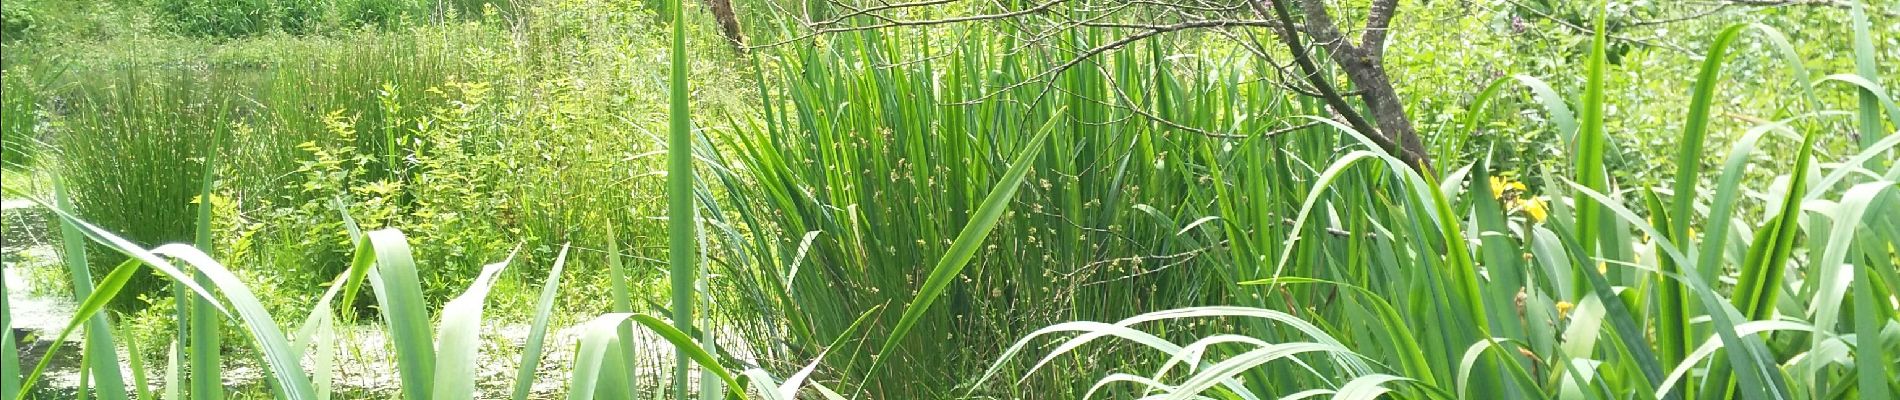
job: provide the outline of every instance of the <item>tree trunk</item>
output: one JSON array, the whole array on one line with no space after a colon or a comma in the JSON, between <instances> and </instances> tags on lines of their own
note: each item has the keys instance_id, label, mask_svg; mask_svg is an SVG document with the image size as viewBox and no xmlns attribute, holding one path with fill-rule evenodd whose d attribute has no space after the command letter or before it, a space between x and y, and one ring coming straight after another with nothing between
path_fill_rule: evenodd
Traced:
<instances>
[{"instance_id":1,"label":"tree trunk","mask_svg":"<svg viewBox=\"0 0 1900 400\"><path fill-rule=\"evenodd\" d=\"M1358 47L1349 42L1330 18L1324 0L1260 0L1255 9L1264 16L1281 21L1284 27L1279 33L1310 82L1317 90L1321 97L1355 128L1421 173L1431 172L1431 159L1405 111L1404 107L1383 68L1382 49L1390 21L1397 12L1397 0L1374 0L1369 12L1367 25ZM1365 120L1324 77L1323 73L1311 59L1307 47L1299 37L1302 33L1312 38L1314 44L1325 48L1330 59L1342 69L1358 91L1372 117L1370 122ZM1297 29L1285 2L1296 2L1300 4L1304 20Z\"/></svg>"},{"instance_id":2,"label":"tree trunk","mask_svg":"<svg viewBox=\"0 0 1900 400\"><path fill-rule=\"evenodd\" d=\"M707 5L718 22L723 33L732 43L735 48L743 52L745 43L742 30L730 0L706 0Z\"/></svg>"}]
</instances>

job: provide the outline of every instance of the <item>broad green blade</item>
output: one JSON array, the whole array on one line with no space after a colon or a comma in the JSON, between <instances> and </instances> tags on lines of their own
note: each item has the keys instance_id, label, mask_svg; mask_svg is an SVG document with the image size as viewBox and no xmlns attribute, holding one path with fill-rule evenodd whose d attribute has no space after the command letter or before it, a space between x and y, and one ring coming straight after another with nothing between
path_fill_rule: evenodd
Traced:
<instances>
[{"instance_id":1,"label":"broad green blade","mask_svg":"<svg viewBox=\"0 0 1900 400\"><path fill-rule=\"evenodd\" d=\"M1881 332L1891 321L1891 317L1881 317L1879 303L1882 299L1875 287L1877 279L1871 278L1854 279L1854 317L1853 324L1860 350L1855 352L1856 369L1859 389L1863 398L1892 398L1892 388L1886 383L1897 382L1891 357L1883 350L1894 340ZM1868 253L1864 259L1870 260L1861 272L1869 276L1874 276L1878 270L1893 271L1897 267L1891 258L1882 258L1869 246L1863 246L1861 250ZM1884 292L1891 293L1900 287L1900 283L1888 280ZM1887 238L1887 243L1894 243L1894 238Z\"/></svg>"},{"instance_id":2,"label":"broad green blade","mask_svg":"<svg viewBox=\"0 0 1900 400\"><path fill-rule=\"evenodd\" d=\"M373 286L378 292L379 307L395 348L402 390L405 400L431 399L433 374L435 369L434 340L429 330L429 316L425 311L416 267L405 234L392 228L368 232L359 250L366 247L372 250L371 254L358 254L359 261L366 256L373 257L375 271L369 274L376 277Z\"/></svg>"},{"instance_id":3,"label":"broad green blade","mask_svg":"<svg viewBox=\"0 0 1900 400\"><path fill-rule=\"evenodd\" d=\"M180 356L184 353L180 349L183 336L175 339L170 343L166 356L166 377L164 381L165 387L160 397L165 400L179 400L183 398L182 389L184 384Z\"/></svg>"},{"instance_id":4,"label":"broad green blade","mask_svg":"<svg viewBox=\"0 0 1900 400\"><path fill-rule=\"evenodd\" d=\"M338 294L347 286L353 286L353 282L344 282L350 279L362 279L353 272L367 269L366 263L352 263L352 270L339 275L319 299L291 339L291 347L300 353L300 359L308 359L312 366L312 384L315 395L320 399L330 399L333 380L336 339L335 326L335 316L331 310L331 305ZM316 346L314 357L310 349L312 345Z\"/></svg>"},{"instance_id":5,"label":"broad green blade","mask_svg":"<svg viewBox=\"0 0 1900 400\"><path fill-rule=\"evenodd\" d=\"M696 344L689 335L670 326L667 322L645 314L609 313L596 318L584 325L584 332L574 360L567 399L574 400L594 399L602 378L603 362L617 334L617 327L630 321L656 333L686 355L690 359L729 387L740 388L747 387L717 361L715 357ZM743 395L738 392L731 392L728 397L737 400Z\"/></svg>"},{"instance_id":6,"label":"broad green blade","mask_svg":"<svg viewBox=\"0 0 1900 400\"><path fill-rule=\"evenodd\" d=\"M479 334L481 330L484 305L494 279L513 260L516 251L511 251L508 258L501 262L485 266L468 289L461 295L444 305L440 312L440 322L435 350L438 363L433 380L433 395L436 400L455 400L475 398L479 346Z\"/></svg>"},{"instance_id":7,"label":"broad green blade","mask_svg":"<svg viewBox=\"0 0 1900 400\"><path fill-rule=\"evenodd\" d=\"M222 265L194 247L177 244L171 244L152 249L151 254L172 257L191 265L218 288L229 301L230 305L252 337L256 346L262 351L270 379L286 398L294 400L315 400L316 395L308 377L298 361L300 352L290 346L286 337L258 299L237 277ZM204 304L215 304L215 299L205 299Z\"/></svg>"},{"instance_id":8,"label":"broad green blade","mask_svg":"<svg viewBox=\"0 0 1900 400\"><path fill-rule=\"evenodd\" d=\"M1598 1L1592 12L1595 27L1588 57L1585 62L1587 73L1582 102L1582 120L1579 127L1574 164L1574 179L1590 190L1602 193L1609 193L1608 173L1604 165L1605 144L1604 109L1605 74L1608 67L1605 55L1607 6L1604 1ZM1585 273L1581 270L1595 265L1603 221L1600 215L1600 206L1589 202L1581 202L1576 205L1576 238L1581 246L1581 258L1587 262L1573 266L1574 274L1580 277ZM1574 283L1581 286L1586 280L1578 277ZM1586 292L1579 287L1576 293L1580 294Z\"/></svg>"},{"instance_id":9,"label":"broad green blade","mask_svg":"<svg viewBox=\"0 0 1900 400\"><path fill-rule=\"evenodd\" d=\"M1747 25L1733 25L1719 32L1703 61L1691 91L1691 97L1683 133L1679 139L1674 165L1678 168L1671 189L1672 195L1668 209L1657 207L1654 192L1649 192L1652 215L1665 226L1668 239L1688 251L1695 243L1687 234L1691 223L1697 183L1701 178L1701 164L1715 88L1721 77L1721 66L1730 48ZM1656 280L1658 287L1658 333L1660 361L1667 365L1676 365L1686 355L1691 338L1687 310L1687 296L1679 283L1672 279L1662 278ZM1679 272L1684 267L1664 257L1658 262L1665 274ZM1691 265L1687 268L1716 268L1712 265Z\"/></svg>"},{"instance_id":10,"label":"broad green blade","mask_svg":"<svg viewBox=\"0 0 1900 400\"><path fill-rule=\"evenodd\" d=\"M525 400L530 393L536 376L546 338L547 328L557 298L569 248L565 243L556 258L537 301L529 335L525 342L515 380L513 400ZM618 274L613 278L618 279Z\"/></svg>"},{"instance_id":11,"label":"broad green blade","mask_svg":"<svg viewBox=\"0 0 1900 400\"><path fill-rule=\"evenodd\" d=\"M93 363L94 376L99 398L106 400L127 399L126 385L120 370L111 325L107 315L101 313L90 317L86 325L85 342L86 359ZM61 228L64 256L72 286L75 301L84 301L93 295L94 288L88 263L85 238L78 226L68 221L62 221ZM55 208L55 213L70 213L74 212L62 182L55 178L53 184Z\"/></svg>"},{"instance_id":12,"label":"broad green blade","mask_svg":"<svg viewBox=\"0 0 1900 400\"><path fill-rule=\"evenodd\" d=\"M20 373L19 356L15 345L18 341L13 334L11 315L12 307L9 300L5 268L0 268L0 393L17 393L20 388ZM11 396L0 395L0 400ZM141 398L151 398L144 394L141 394Z\"/></svg>"},{"instance_id":13,"label":"broad green blade","mask_svg":"<svg viewBox=\"0 0 1900 400\"><path fill-rule=\"evenodd\" d=\"M1880 117L1880 102L1877 95L1882 95L1879 68L1876 64L1875 59L1877 53L1873 44L1872 31L1865 9L1866 5L1859 1L1854 1L1850 4L1853 33L1854 62L1857 74L1870 84L1857 93L1858 107L1860 111L1858 120L1859 144L1862 148L1867 148L1892 132L1882 128ZM1900 110L1890 110L1889 118L1895 121L1896 128L1900 128ZM1865 166L1871 168L1878 168L1878 164L1870 163Z\"/></svg>"},{"instance_id":14,"label":"broad green blade","mask_svg":"<svg viewBox=\"0 0 1900 400\"><path fill-rule=\"evenodd\" d=\"M141 348L131 324L121 326L120 336L125 338L127 354L127 365L133 376L130 383L138 399L152 399L150 388L147 369ZM0 289L0 296L4 296L4 291ZM8 371L17 371L17 366L16 369L8 369ZM1 323L0 328L5 326ZM11 342L0 342L1 343L13 343Z\"/></svg>"},{"instance_id":15,"label":"broad green blade","mask_svg":"<svg viewBox=\"0 0 1900 400\"><path fill-rule=\"evenodd\" d=\"M49 365L52 358L71 334L79 330L83 324L89 324L94 316L100 316L108 301L117 294L137 271L139 266L139 261L133 258L116 267L101 281L92 294L82 300L80 304L75 310L74 316L51 344L31 372L27 374L19 389L14 395L16 400L24 400L40 376ZM82 359L90 359L89 347L82 342ZM88 368L87 364L82 362L80 368Z\"/></svg>"},{"instance_id":16,"label":"broad green blade","mask_svg":"<svg viewBox=\"0 0 1900 400\"><path fill-rule=\"evenodd\" d=\"M1820 129L1810 128L1804 135L1800 147L1795 150L1794 163L1789 175L1789 184L1779 206L1767 223L1758 230L1740 267L1741 271L1734 290L1733 304L1745 320L1769 320L1786 275L1800 225L1797 220L1802 212L1812 154ZM1712 376L1712 386L1704 386L1705 395L1723 396L1739 389L1742 396L1751 398L1786 397L1786 388L1777 382L1761 382L1760 386L1733 388L1733 379L1724 372L1727 364L1718 362ZM1773 365L1752 365L1745 368L1766 369ZM1773 378L1779 374L1766 374ZM1759 374L1751 372L1744 375Z\"/></svg>"},{"instance_id":17,"label":"broad green blade","mask_svg":"<svg viewBox=\"0 0 1900 400\"><path fill-rule=\"evenodd\" d=\"M1844 194L1840 203L1829 212L1832 228L1822 233L1810 229L1809 236L1823 244L1823 253L1808 266L1812 279L1818 282L1816 294L1810 299L1808 318L1816 326L1810 340L1809 350L1822 348L1823 344L1847 332L1836 332L1836 324L1841 321L1841 311L1854 280L1873 280L1868 276L1857 276L1858 268L1851 264L1845 264L1851 246L1865 242L1857 242L1856 234L1871 223L1863 220L1873 203L1894 186L1894 182L1876 181L1854 186ZM1821 382L1828 376L1824 372L1824 363L1808 363L1808 368L1798 372L1814 382ZM1860 353L1879 352L1880 347L1863 347ZM1878 389L1862 387L1863 390Z\"/></svg>"},{"instance_id":18,"label":"broad green blade","mask_svg":"<svg viewBox=\"0 0 1900 400\"><path fill-rule=\"evenodd\" d=\"M606 223L608 238L606 260L609 270L610 285L613 311L617 313L632 313L631 296L628 281L629 277L623 264L622 255L618 242L616 229L612 221ZM619 356L623 365L635 365L636 357L635 350L637 346L620 346ZM630 324L622 324L617 328L616 338L622 343L633 343L633 332ZM631 381L635 380L635 376L627 375L626 380Z\"/></svg>"},{"instance_id":19,"label":"broad green blade","mask_svg":"<svg viewBox=\"0 0 1900 400\"><path fill-rule=\"evenodd\" d=\"M1744 388L1751 389L1741 392L1746 399L1765 399L1772 395L1787 399L1785 388L1775 364L1766 356L1767 352L1759 339L1740 335L1734 328L1747 320L1738 309L1723 301L1709 285L1695 274L1664 274L1687 284L1704 307L1710 309L1712 328L1727 346L1738 346L1740 351L1733 354L1736 364L1744 367L1741 374ZM1646 222L1605 195L1588 189L1574 182L1568 183L1582 195L1578 200L1591 200L1604 207L1609 213L1659 241L1658 250L1679 264L1689 259L1663 236L1660 229ZM1596 289L1599 299L1621 299L1611 293L1611 288L1599 284L1607 283L1600 273L1584 267L1587 278L1600 287ZM1617 332L1628 341L1640 340L1642 336L1633 329L1618 328ZM1713 384L1730 374L1718 371L1709 375L1712 379L1705 381ZM1580 247L1574 238L1558 236L1568 246L1575 249ZM1646 351L1647 347L1630 347L1630 352ZM1701 394L1705 399L1711 395L1706 388ZM1652 378L1651 382L1660 384L1661 378ZM1635 325L1625 320L1617 325ZM1716 363L1717 368L1725 366L1729 363ZM1643 366L1646 376L1650 366Z\"/></svg>"},{"instance_id":20,"label":"broad green blade","mask_svg":"<svg viewBox=\"0 0 1900 400\"><path fill-rule=\"evenodd\" d=\"M194 400L219 400L224 398L224 380L222 369L220 318L215 311L205 307L194 307L186 306L189 310L189 339L187 346L190 353L190 376L191 388L189 393ZM194 243L198 249L208 254L213 253L213 202L211 197L214 188L217 157L215 147L207 146L203 172L197 203L196 222L194 226ZM194 272L194 281L201 286L212 286L210 279L201 272Z\"/></svg>"},{"instance_id":21,"label":"broad green blade","mask_svg":"<svg viewBox=\"0 0 1900 400\"><path fill-rule=\"evenodd\" d=\"M667 184L668 208L668 236L673 322L680 331L693 331L692 293L695 289L697 252L695 248L696 212L693 196L695 173L693 168L691 124L688 106L687 51L683 0L672 1L669 11L672 28L670 58L671 64L669 80L669 119ZM686 399L688 394L688 367L686 349L677 349L674 399Z\"/></svg>"}]
</instances>

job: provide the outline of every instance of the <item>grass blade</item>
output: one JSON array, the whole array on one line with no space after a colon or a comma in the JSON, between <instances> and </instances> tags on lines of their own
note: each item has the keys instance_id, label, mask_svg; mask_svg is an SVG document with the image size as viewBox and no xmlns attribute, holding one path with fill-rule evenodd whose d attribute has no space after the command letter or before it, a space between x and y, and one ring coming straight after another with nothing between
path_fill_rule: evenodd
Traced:
<instances>
[{"instance_id":1,"label":"grass blade","mask_svg":"<svg viewBox=\"0 0 1900 400\"><path fill-rule=\"evenodd\" d=\"M717 361L715 357L697 345L689 335L670 326L667 322L645 314L619 313L608 313L585 324L585 332L577 352L569 387L568 399L573 400L593 399L601 378L602 362L612 341L616 340L617 328L630 321L658 334L691 360L730 387L737 388L747 387ZM728 394L731 399L740 399L741 393L735 391Z\"/></svg>"},{"instance_id":2,"label":"grass blade","mask_svg":"<svg viewBox=\"0 0 1900 400\"><path fill-rule=\"evenodd\" d=\"M1673 195L1668 209L1653 208L1652 212L1665 222L1667 238L1687 250L1693 244L1688 236L1697 183L1701 176L1701 161L1715 88L1720 80L1721 66L1729 49L1748 25L1734 25L1723 30L1717 35L1704 59L1691 91L1691 101L1676 154L1675 164L1678 168L1671 188ZM1688 350L1690 336L1687 309L1687 297L1678 281L1658 278L1658 334L1660 359L1666 366L1680 363ZM1658 261L1663 272L1678 272L1681 266L1666 257ZM1692 266L1692 268L1716 268L1712 265Z\"/></svg>"},{"instance_id":3,"label":"grass blade","mask_svg":"<svg viewBox=\"0 0 1900 400\"><path fill-rule=\"evenodd\" d=\"M608 236L606 263L609 268L609 275L611 290L613 311L617 313L632 313L632 304L627 272L623 264L622 255L618 242L615 226L610 221L606 224ZM621 346L620 356L624 365L635 365L635 346ZM623 343L633 343L632 327L626 324L621 324L617 330L616 337ZM633 381L634 376L628 375L628 379Z\"/></svg>"},{"instance_id":4,"label":"grass blade","mask_svg":"<svg viewBox=\"0 0 1900 400\"><path fill-rule=\"evenodd\" d=\"M970 221L957 236L946 253L935 266L882 345L870 370L877 370L877 364L894 356L892 352L919 320L938 296L942 294L951 282L963 269L992 229L997 225L1015 194L1022 185L1033 160L1040 151L1044 140L1060 118L1051 117L1025 145L1013 160L1009 168L992 188L978 209L973 213Z\"/></svg>"},{"instance_id":5,"label":"grass blade","mask_svg":"<svg viewBox=\"0 0 1900 400\"><path fill-rule=\"evenodd\" d=\"M1878 90L1880 73L1874 59L1876 54L1871 33L1870 25L1863 2L1851 2L1850 11L1852 21L1854 58L1857 74L1866 80L1869 84L1857 93L1858 106L1861 111L1858 118L1859 144L1864 148L1868 147L1890 133L1882 128L1880 118L1880 104L1876 94L1882 94ZM1894 120L1896 125L1900 125L1900 114L1889 116ZM1873 163L1868 163L1869 169L1877 166ZM1900 112L1900 110L1888 110L1892 112Z\"/></svg>"},{"instance_id":6,"label":"grass blade","mask_svg":"<svg viewBox=\"0 0 1900 400\"><path fill-rule=\"evenodd\" d=\"M335 353L335 317L331 310L331 305L337 295L347 287L354 287L355 282L346 280L361 280L362 276L356 272L367 270L367 263L352 263L351 270L343 273L334 281L314 306L291 341L291 348L303 353L299 357L310 358L309 346L314 344L317 348L312 363L312 385L317 398L330 399Z\"/></svg>"},{"instance_id":7,"label":"grass blade","mask_svg":"<svg viewBox=\"0 0 1900 400\"><path fill-rule=\"evenodd\" d=\"M132 325L128 324L121 327L120 336L126 340L127 360L127 365L133 376L130 382L137 399L152 399L152 394L149 389L149 383L146 366L143 357L143 353L136 336L133 332ZM17 371L17 367L9 370L10 371Z\"/></svg>"},{"instance_id":8,"label":"grass blade","mask_svg":"<svg viewBox=\"0 0 1900 400\"><path fill-rule=\"evenodd\" d=\"M1744 387L1752 390L1742 392L1744 399L1765 399L1770 394L1779 394L1778 398L1787 398L1775 365L1760 340L1737 334L1738 321L1746 322L1745 314L1723 301L1706 282L1694 274L1664 274L1690 285L1691 291L1704 306L1710 309L1712 328L1722 340L1723 346L1739 346L1741 351L1736 354L1740 364L1748 368L1741 374ZM1603 206L1613 215L1661 242L1656 248L1680 264L1688 258L1665 238L1659 230L1603 194L1588 189L1570 181L1571 186L1587 199ZM1627 316L1626 306L1622 308L1620 298L1611 293L1611 288L1604 286L1596 291L1601 299L1615 299L1615 308L1624 310L1622 319ZM1594 284L1605 283L1602 275L1588 268L1582 268ZM1559 236L1567 246L1580 247L1573 238ZM1710 373L1711 378L1729 376L1727 372ZM1620 334L1629 335L1636 329L1619 329ZM1640 340L1641 335L1628 336L1623 340ZM1711 396L1706 387L1702 394L1703 398ZM1716 363L1717 368L1726 368L1727 363ZM1579 265L1585 260L1573 254ZM1657 378L1651 378L1653 384L1661 381ZM1631 350L1647 351L1645 347ZM1713 382L1721 378L1716 378L1706 382Z\"/></svg>"},{"instance_id":9,"label":"grass blade","mask_svg":"<svg viewBox=\"0 0 1900 400\"><path fill-rule=\"evenodd\" d=\"M170 343L167 353L165 389L161 395L164 400L179 400L183 398L182 391L183 382L182 377L181 357L183 353L180 344L184 338L180 337Z\"/></svg>"},{"instance_id":10,"label":"grass blade","mask_svg":"<svg viewBox=\"0 0 1900 400\"><path fill-rule=\"evenodd\" d=\"M107 302L118 293L138 270L139 261L133 258L116 267L103 279L89 296L82 299L80 304L74 311L74 317L54 340L31 372L27 374L18 391L14 395L16 400L25 400L40 376L49 365L53 356L71 334L79 329L82 324L90 324L105 307ZM82 358L90 359L90 354L82 354ZM89 346L81 351L90 351ZM88 367L83 362L81 368Z\"/></svg>"},{"instance_id":11,"label":"grass blade","mask_svg":"<svg viewBox=\"0 0 1900 400\"><path fill-rule=\"evenodd\" d=\"M222 265L194 247L177 244L169 244L150 250L150 254L173 257L193 266L202 276L206 277L223 293L258 347L262 351L272 379L290 400L315 400L315 393L305 372L298 361L298 352L292 350L286 337L258 299L238 278ZM205 299L206 304L216 303L211 299ZM128 251L136 249L122 249Z\"/></svg>"},{"instance_id":12,"label":"grass blade","mask_svg":"<svg viewBox=\"0 0 1900 400\"><path fill-rule=\"evenodd\" d=\"M1879 262L1878 256L1869 254L1866 258L1870 261L1863 270L1866 277L1854 280L1854 329L1859 341L1855 357L1859 390L1863 398L1893 398L1889 383L1897 381L1891 373L1891 360L1883 349L1887 349L1888 338L1880 332L1889 320L1879 315L1881 297L1877 296L1874 286L1877 279L1872 278L1880 267L1890 271L1896 267L1891 261ZM1891 293L1897 283L1888 280L1887 292Z\"/></svg>"},{"instance_id":13,"label":"grass blade","mask_svg":"<svg viewBox=\"0 0 1900 400\"><path fill-rule=\"evenodd\" d=\"M1845 264L1851 246L1856 243L1856 233L1865 230L1862 219L1874 203L1893 186L1894 182L1877 181L1860 184L1850 189L1828 216L1833 219L1831 230L1824 232L1809 232L1810 240L1820 240L1824 245L1823 253L1809 264L1812 279L1819 282L1817 292L1810 300L1808 315L1815 327L1809 349L1820 349L1825 341L1839 336L1835 328L1840 319L1841 308L1854 280L1868 280L1868 276L1856 276L1857 268L1850 264ZM1825 379L1822 363L1810 363L1808 369L1800 372L1810 379ZM1861 346L1861 352L1878 352L1880 348Z\"/></svg>"},{"instance_id":14,"label":"grass blade","mask_svg":"<svg viewBox=\"0 0 1900 400\"><path fill-rule=\"evenodd\" d=\"M1740 276L1734 289L1733 304L1745 320L1770 320L1793 251L1799 225L1798 221L1807 185L1812 150L1820 129L1808 129L1795 155L1794 165L1789 175L1788 186L1779 208L1756 234L1742 263ZM1722 364L1718 363L1711 382L1725 382L1703 389L1718 391L1715 395L1734 394L1733 377L1727 375ZM1785 388L1778 384L1770 385L1740 388L1744 396L1754 398L1771 394L1785 398ZM1772 368L1771 364L1750 368Z\"/></svg>"}]
</instances>

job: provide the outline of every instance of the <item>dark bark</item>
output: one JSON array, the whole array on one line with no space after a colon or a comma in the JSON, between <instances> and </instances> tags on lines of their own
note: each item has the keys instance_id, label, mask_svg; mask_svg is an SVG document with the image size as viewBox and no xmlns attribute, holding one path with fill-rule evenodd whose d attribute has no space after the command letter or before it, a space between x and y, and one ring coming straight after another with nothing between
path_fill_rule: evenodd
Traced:
<instances>
[{"instance_id":1,"label":"dark bark","mask_svg":"<svg viewBox=\"0 0 1900 400\"><path fill-rule=\"evenodd\" d=\"M706 0L708 7L719 24L723 34L731 41L735 48L741 51L745 50L743 32L730 0Z\"/></svg>"},{"instance_id":2,"label":"dark bark","mask_svg":"<svg viewBox=\"0 0 1900 400\"><path fill-rule=\"evenodd\" d=\"M1363 46L1355 46L1346 39L1329 15L1324 0L1260 0L1272 4L1271 12L1264 5L1256 4L1256 10L1269 18L1277 18L1284 24L1280 35L1309 81L1317 88L1321 97L1355 129L1366 135L1388 152L1398 157L1419 172L1430 172L1430 157L1410 120L1383 67L1382 50L1388 26L1398 9L1396 0L1375 0L1371 7L1367 26L1361 40ZM1357 90L1372 118L1369 124L1327 81L1300 38L1302 34L1311 37L1315 45L1325 48L1329 59L1339 66ZM1290 10L1284 2L1299 1L1305 22L1295 27Z\"/></svg>"}]
</instances>

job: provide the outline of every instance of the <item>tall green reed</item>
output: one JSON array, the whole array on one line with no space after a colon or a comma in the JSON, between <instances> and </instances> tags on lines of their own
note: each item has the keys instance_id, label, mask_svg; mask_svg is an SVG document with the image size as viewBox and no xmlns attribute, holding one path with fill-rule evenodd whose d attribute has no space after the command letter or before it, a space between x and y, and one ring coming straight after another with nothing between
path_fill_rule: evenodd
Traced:
<instances>
[{"instance_id":1,"label":"tall green reed","mask_svg":"<svg viewBox=\"0 0 1900 400\"><path fill-rule=\"evenodd\" d=\"M734 276L746 285L771 289L755 298L781 319L793 359L806 359L836 340L846 340L845 349L830 349L825 364L844 376L869 378L874 397L942 396L982 366L981 349L998 347L1038 324L1078 317L1122 318L1133 310L1182 306L1225 297L1246 270L1259 270L1278 243L1227 241L1221 238L1241 219L1277 231L1297 203L1297 193L1267 190L1300 179L1291 173L1306 164L1289 154L1326 155L1333 145L1327 138L1293 142L1278 135L1313 125L1289 116L1318 109L1268 85L1243 83L1243 76L1268 67L1229 56L1193 53L1182 62L1163 62L1173 52L1209 44L1188 39L1157 41L1080 64L1043 82L996 90L1035 78L1076 54L1062 49L1014 52L1008 35L972 28L921 31L904 35L875 32L830 36L822 47L798 46L773 56L780 85L764 86L764 120L724 145L751 174L752 181L727 180L726 192L750 236L732 244L751 257ZM874 316L871 333L917 324L874 358L861 337L841 337L858 314L911 301L936 257L949 250L1017 150L1033 143L1048 148L1030 160L1022 193L999 220L992 240L977 245L972 264L945 286L943 306L905 310L905 316ZM1103 40L1104 33L1084 30L1067 37L1080 47ZM1146 119L1134 110L1152 110L1161 121ZM1240 181L1237 190L1207 183ZM1044 125L1052 133L1034 138Z\"/></svg>"},{"instance_id":2,"label":"tall green reed","mask_svg":"<svg viewBox=\"0 0 1900 400\"><path fill-rule=\"evenodd\" d=\"M1310 216L1355 219L1360 210L1396 209L1402 214L1368 213L1377 234L1366 236L1366 264L1379 273L1344 275L1345 282L1282 267L1243 283L1266 288L1266 308L1164 311L1107 325L1082 321L1053 325L1014 344L985 379L1046 333L1078 331L1037 365L1097 338L1112 337L1150 349L1169 361L1131 370L1102 368L1090 392L1186 398L1220 392L1243 397L1332 395L1361 398L1387 393L1422 398L1612 398L1633 393L1644 398L1833 398L1890 392L1894 376L1882 365L1849 361L1880 358L1893 347L1876 334L1854 351L1841 346L1844 335L1893 323L1891 286L1880 279L1859 279L1858 270L1874 276L1894 264L1892 222L1862 214L1891 197L1895 138L1890 133L1839 163L1816 162L1820 121L1843 113L1811 112L1757 126L1733 146L1721 171L1710 176L1686 161L1670 191L1659 188L1618 189L1604 177L1599 151L1580 150L1575 180L1556 178L1562 171L1545 171L1545 199L1494 175L1484 158L1443 178L1417 175L1373 146L1333 158L1315 180L1294 224L1305 227ZM1711 94L1725 56L1743 31L1754 30L1795 74L1794 84L1811 103L1813 83L1778 30L1757 25L1722 30L1694 86L1677 159L1699 160ZM1770 160L1793 167L1760 197L1742 196L1743 167L1757 159L1758 143L1778 131L1797 138L1793 152ZM1271 326L1237 325L1181 344L1134 326L1176 316L1225 321L1275 315L1273 310L1298 310ZM1589 147L1606 135L1605 116L1603 37L1599 32L1589 62L1578 146ZM1397 198L1360 200L1341 178L1384 175ZM1338 301L1303 303L1275 292L1294 286L1335 287ZM1327 244L1297 233L1285 241L1284 254L1325 251ZM1733 214L1739 203L1766 202L1764 219ZM1884 92L1868 79L1837 74L1862 94ZM1623 204L1630 192L1645 195L1648 217ZM1331 362L1288 358L1298 352L1331 352ZM1377 360L1391 371L1356 369L1353 359ZM1877 105L1858 109L1863 121L1892 111ZM1390 205L1362 209L1337 206L1367 200ZM1851 303L1858 307L1852 324L1839 314ZM1248 374L1279 363L1286 373ZM1788 301L1781 292L1815 295ZM1294 348L1287 338L1316 344ZM1745 257L1723 257L1740 248ZM1487 89L1481 103L1497 92Z\"/></svg>"},{"instance_id":3,"label":"tall green reed","mask_svg":"<svg viewBox=\"0 0 1900 400\"><path fill-rule=\"evenodd\" d=\"M219 138L231 138L230 104L237 99L228 94L203 89L206 82L183 71L148 72L127 68L103 77L112 83L74 88L69 94L72 111L59 118L50 144L59 152L52 171L63 181L85 183L71 188L72 212L84 215L95 223L123 230L129 239L144 243L182 242L192 240L195 211L192 201L199 194L198 179L184 179L204 171L207 152L220 146ZM95 257L86 261L98 275L125 259L115 253L94 251ZM129 283L134 294L153 294L161 285L157 276L142 274ZM120 310L133 309L134 295L114 304Z\"/></svg>"},{"instance_id":4,"label":"tall green reed","mask_svg":"<svg viewBox=\"0 0 1900 400\"><path fill-rule=\"evenodd\" d=\"M0 73L0 107L0 167L12 172L25 171L32 165L37 155L44 146L39 137L41 123L39 87L25 77L26 73L16 69Z\"/></svg>"}]
</instances>

